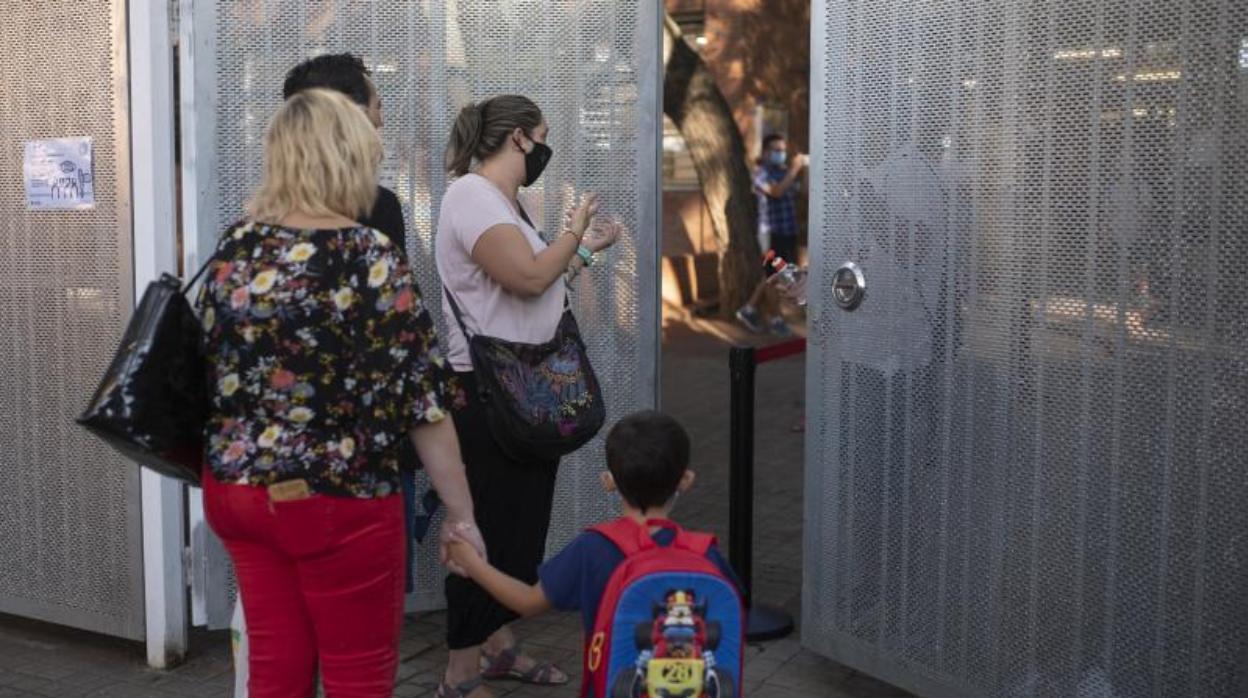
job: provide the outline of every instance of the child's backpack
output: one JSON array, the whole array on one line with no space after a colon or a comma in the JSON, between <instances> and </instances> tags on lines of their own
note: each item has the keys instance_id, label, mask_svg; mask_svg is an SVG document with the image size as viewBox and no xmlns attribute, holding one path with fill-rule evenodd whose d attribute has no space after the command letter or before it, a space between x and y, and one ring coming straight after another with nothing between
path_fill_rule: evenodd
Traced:
<instances>
[{"instance_id":1,"label":"child's backpack","mask_svg":"<svg viewBox=\"0 0 1248 698\"><path fill-rule=\"evenodd\" d=\"M582 696L597 698L735 698L741 685L745 618L741 598L735 586L706 555L715 538L708 534L688 532L669 520L651 520L646 527L626 517L590 528L612 541L626 557L614 571L602 597L591 636L587 638ZM668 546L661 546L652 539L647 526L658 526L675 531L674 541Z\"/></svg>"}]
</instances>

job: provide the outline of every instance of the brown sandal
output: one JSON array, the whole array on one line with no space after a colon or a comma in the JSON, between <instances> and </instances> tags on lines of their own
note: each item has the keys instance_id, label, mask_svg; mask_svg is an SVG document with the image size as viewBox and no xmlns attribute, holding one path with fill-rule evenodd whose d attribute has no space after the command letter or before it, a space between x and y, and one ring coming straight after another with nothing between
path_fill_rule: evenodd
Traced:
<instances>
[{"instance_id":1,"label":"brown sandal","mask_svg":"<svg viewBox=\"0 0 1248 698\"><path fill-rule=\"evenodd\" d=\"M435 693L435 698L466 698L474 691L483 685L483 677L479 675L454 686L443 681L439 686Z\"/></svg>"},{"instance_id":2,"label":"brown sandal","mask_svg":"<svg viewBox=\"0 0 1248 698\"><path fill-rule=\"evenodd\" d=\"M511 680L533 685L556 686L568 684L569 679L567 673L549 661L536 661L533 667L526 671L519 670L516 665L520 656L520 649L518 645L500 651L497 655L490 655L482 649L482 677L488 680ZM564 676L563 680L555 680L553 674L557 671Z\"/></svg>"}]
</instances>

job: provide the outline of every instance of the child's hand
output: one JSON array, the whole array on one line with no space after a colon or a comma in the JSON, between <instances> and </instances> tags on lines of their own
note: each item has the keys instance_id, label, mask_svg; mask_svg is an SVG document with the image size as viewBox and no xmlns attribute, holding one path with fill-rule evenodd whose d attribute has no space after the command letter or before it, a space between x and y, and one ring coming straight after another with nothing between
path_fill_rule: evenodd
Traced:
<instances>
[{"instance_id":1,"label":"child's hand","mask_svg":"<svg viewBox=\"0 0 1248 698\"><path fill-rule=\"evenodd\" d=\"M452 521L448 519L441 528L439 546L439 559L442 564L446 565L451 572L457 575L467 577L469 571L452 558L452 542L458 542L470 548L477 553L477 558L485 560L485 547L479 531L474 523Z\"/></svg>"},{"instance_id":2,"label":"child's hand","mask_svg":"<svg viewBox=\"0 0 1248 698\"><path fill-rule=\"evenodd\" d=\"M466 575L479 564L484 561L477 549L457 532L452 532L448 542L449 554L449 562L453 570L458 568Z\"/></svg>"}]
</instances>

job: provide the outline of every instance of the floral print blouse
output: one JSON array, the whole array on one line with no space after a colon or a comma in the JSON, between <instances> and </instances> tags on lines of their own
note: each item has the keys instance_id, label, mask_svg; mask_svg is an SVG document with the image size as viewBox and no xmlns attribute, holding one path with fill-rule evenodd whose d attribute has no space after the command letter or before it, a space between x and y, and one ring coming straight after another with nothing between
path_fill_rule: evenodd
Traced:
<instances>
[{"instance_id":1,"label":"floral print blouse","mask_svg":"<svg viewBox=\"0 0 1248 698\"><path fill-rule=\"evenodd\" d=\"M386 236L366 227L306 231L244 221L228 230L217 247L198 301L205 335L211 405L206 431L206 460L217 480L258 485L303 478L316 493L355 497L382 497L397 491L399 444L413 425L444 419L448 373L434 330L402 253Z\"/></svg>"}]
</instances>

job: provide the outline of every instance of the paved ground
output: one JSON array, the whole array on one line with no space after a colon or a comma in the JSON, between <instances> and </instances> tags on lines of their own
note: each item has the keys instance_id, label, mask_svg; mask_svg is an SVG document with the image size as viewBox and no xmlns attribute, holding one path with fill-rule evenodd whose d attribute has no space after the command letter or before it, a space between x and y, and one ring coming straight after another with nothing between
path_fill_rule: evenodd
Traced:
<instances>
[{"instance_id":1,"label":"paved ground","mask_svg":"<svg viewBox=\"0 0 1248 698\"><path fill-rule=\"evenodd\" d=\"M0 696L112 696L130 698L181 696L230 696L233 681L225 632L193 634L189 661L172 671L158 672L145 668L141 645L0 615ZM803 359L796 357L760 367L758 385L756 515L754 576L756 597L800 615L802 436L791 431L802 415ZM696 321L665 326L663 406L688 426L694 442L694 466L699 476L693 492L681 499L674 517L689 526L716 532L727 543L728 386L726 341L755 341L727 324ZM752 698L901 698L906 693L803 650L795 637L748 647L744 693ZM434 613L407 620L395 696L412 697L433 695L445 657L441 614ZM579 677L580 635L578 619L568 613L523 621L518 628L532 653L555 660ZM502 683L491 686L498 695L556 698L576 695L577 678L563 689L541 689Z\"/></svg>"}]
</instances>

